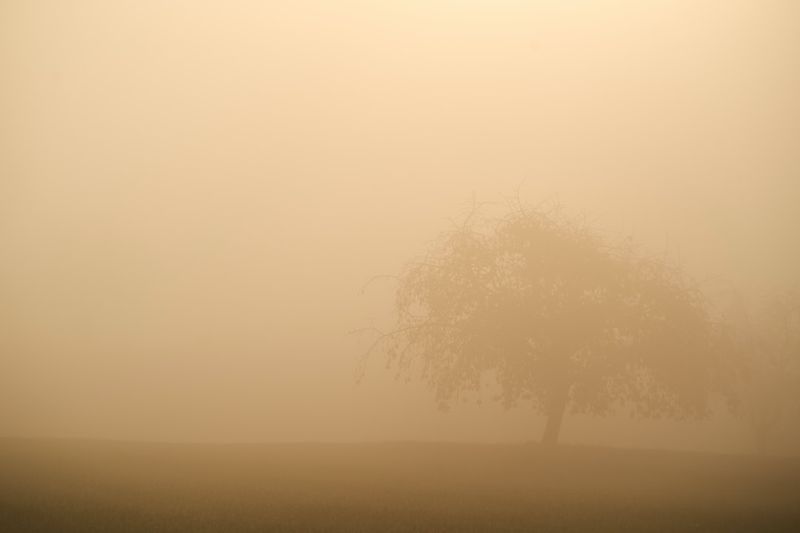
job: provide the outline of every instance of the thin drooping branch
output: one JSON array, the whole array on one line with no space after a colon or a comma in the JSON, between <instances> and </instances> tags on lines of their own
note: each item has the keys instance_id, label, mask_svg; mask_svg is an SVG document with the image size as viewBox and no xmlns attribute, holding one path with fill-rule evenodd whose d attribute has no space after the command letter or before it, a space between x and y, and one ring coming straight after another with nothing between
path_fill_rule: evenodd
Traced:
<instances>
[{"instance_id":1,"label":"thin drooping branch","mask_svg":"<svg viewBox=\"0 0 800 533\"><path fill-rule=\"evenodd\" d=\"M359 328L348 332L351 334L365 333L370 332L376 334L376 337L367 349L361 356L357 364L356 373L357 382L360 382L363 378L369 358L379 347L383 343L414 330L418 330L423 328L438 327L446 328L455 326L451 324L433 323L421 323L403 327L387 332L385 332L376 327ZM408 342L406 348L412 343Z\"/></svg>"}]
</instances>

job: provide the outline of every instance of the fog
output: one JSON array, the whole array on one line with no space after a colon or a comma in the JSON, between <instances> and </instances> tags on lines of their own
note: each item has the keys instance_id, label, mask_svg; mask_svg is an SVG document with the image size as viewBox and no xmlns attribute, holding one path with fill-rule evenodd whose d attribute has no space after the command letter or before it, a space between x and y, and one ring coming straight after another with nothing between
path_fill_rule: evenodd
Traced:
<instances>
[{"instance_id":1,"label":"fog","mask_svg":"<svg viewBox=\"0 0 800 533\"><path fill-rule=\"evenodd\" d=\"M796 286L800 263L800 149L800 6L788 0L627 2L621 1L414 1L183 2L74 0L0 3L0 435L79 437L165 441L538 440L544 420L524 405L508 410L494 403L456 405L448 412L439 411L423 383L397 381L380 356L371 357L364 379L356 383L356 368L370 341L351 331L390 321L394 286L393 275L468 212L473 200L501 205L517 197L530 204L556 202L612 239L628 238L680 265L709 292L732 289L753 297L776 287ZM722 415L696 423L568 416L563 425L564 442L747 451L751 439L740 422Z\"/></svg>"}]
</instances>

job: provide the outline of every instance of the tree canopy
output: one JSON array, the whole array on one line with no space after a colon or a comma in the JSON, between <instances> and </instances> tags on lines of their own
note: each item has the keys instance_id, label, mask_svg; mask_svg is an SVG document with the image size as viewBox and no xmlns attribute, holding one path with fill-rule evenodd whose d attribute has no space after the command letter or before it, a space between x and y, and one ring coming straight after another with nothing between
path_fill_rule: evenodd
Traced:
<instances>
[{"instance_id":1,"label":"tree canopy","mask_svg":"<svg viewBox=\"0 0 800 533\"><path fill-rule=\"evenodd\" d=\"M556 443L564 412L579 412L603 415L626 405L635 414L648 417L693 416L704 413L712 360L709 348L710 324L701 294L679 270L662 261L636 254L631 244L614 245L600 237L585 224L563 216L559 212L515 206L507 215L493 218L472 214L463 224L441 235L421 259L408 263L400 275L395 297L396 327L376 341L399 371L421 376L433 389L440 405L446 406L467 391L479 389L485 376L492 375L501 391L497 399L508 406L527 400L548 418L543 441Z\"/></svg>"}]
</instances>

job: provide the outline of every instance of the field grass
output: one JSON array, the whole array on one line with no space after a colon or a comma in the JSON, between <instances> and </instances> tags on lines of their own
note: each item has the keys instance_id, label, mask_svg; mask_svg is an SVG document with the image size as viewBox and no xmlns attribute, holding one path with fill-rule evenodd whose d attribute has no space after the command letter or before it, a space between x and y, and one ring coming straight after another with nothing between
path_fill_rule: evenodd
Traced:
<instances>
[{"instance_id":1,"label":"field grass","mask_svg":"<svg viewBox=\"0 0 800 533\"><path fill-rule=\"evenodd\" d=\"M0 439L0 532L33 531L380 531L706 531L737 532L800 531L800 464L799 460L565 446L551 453L532 444L263 444L243 445L159 444L92 441Z\"/></svg>"}]
</instances>

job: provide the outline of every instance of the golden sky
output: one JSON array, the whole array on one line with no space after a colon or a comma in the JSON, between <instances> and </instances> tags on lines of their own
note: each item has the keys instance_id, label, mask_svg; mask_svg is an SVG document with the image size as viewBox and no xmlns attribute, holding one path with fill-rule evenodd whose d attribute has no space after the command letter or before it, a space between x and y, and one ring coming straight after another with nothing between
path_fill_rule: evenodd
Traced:
<instances>
[{"instance_id":1,"label":"golden sky","mask_svg":"<svg viewBox=\"0 0 800 533\"><path fill-rule=\"evenodd\" d=\"M570 213L583 214L613 239L627 236L683 265L710 290L733 286L749 294L797 282L800 217L800 4L790 0L676 1L228 1L7 1L0 10L0 434L158 439L283 440L415 438L476 439L537 438L537 421L524 409L508 413L491 406L440 415L420 387L394 384L377 365L365 384L354 386L352 369L365 344L346 332L386 318L392 282L361 288L373 275L395 273L468 208L472 199L501 203L518 193L526 202L560 201ZM693 441L703 446L714 439L700 435Z\"/></svg>"}]
</instances>

